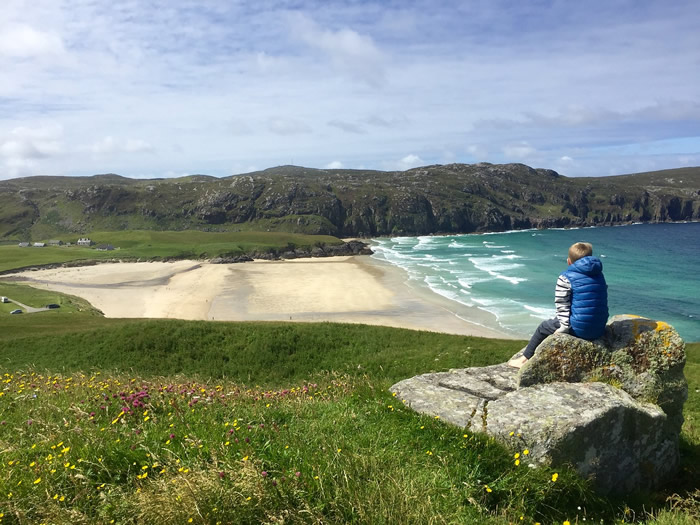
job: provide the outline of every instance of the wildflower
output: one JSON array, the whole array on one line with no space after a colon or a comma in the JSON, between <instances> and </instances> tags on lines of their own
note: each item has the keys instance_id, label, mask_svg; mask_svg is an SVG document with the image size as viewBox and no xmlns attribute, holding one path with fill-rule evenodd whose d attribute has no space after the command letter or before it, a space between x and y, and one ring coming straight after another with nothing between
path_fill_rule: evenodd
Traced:
<instances>
[{"instance_id":1,"label":"wildflower","mask_svg":"<svg viewBox=\"0 0 700 525\"><path fill-rule=\"evenodd\" d=\"M523 452L523 455L528 455L529 453L529 449L525 449Z\"/></svg>"},{"instance_id":2,"label":"wildflower","mask_svg":"<svg viewBox=\"0 0 700 525\"><path fill-rule=\"evenodd\" d=\"M520 462L519 458L518 460L517 458L514 462L515 466L519 466Z\"/></svg>"},{"instance_id":3,"label":"wildflower","mask_svg":"<svg viewBox=\"0 0 700 525\"><path fill-rule=\"evenodd\" d=\"M484 487L487 493L491 493L492 491L492 490L488 485L484 485Z\"/></svg>"},{"instance_id":4,"label":"wildflower","mask_svg":"<svg viewBox=\"0 0 700 525\"><path fill-rule=\"evenodd\" d=\"M563 525L570 525L570 522L567 520L563 522Z\"/></svg>"},{"instance_id":5,"label":"wildflower","mask_svg":"<svg viewBox=\"0 0 700 525\"><path fill-rule=\"evenodd\" d=\"M34 483L35 485L40 483L41 481L41 477L40 477L38 478L34 481Z\"/></svg>"},{"instance_id":6,"label":"wildflower","mask_svg":"<svg viewBox=\"0 0 700 525\"><path fill-rule=\"evenodd\" d=\"M262 477L265 478L269 475L268 474L266 471L262 471L261 474Z\"/></svg>"},{"instance_id":7,"label":"wildflower","mask_svg":"<svg viewBox=\"0 0 700 525\"><path fill-rule=\"evenodd\" d=\"M296 473L295 471L295 475L298 479L299 478L301 474L298 470Z\"/></svg>"},{"instance_id":8,"label":"wildflower","mask_svg":"<svg viewBox=\"0 0 700 525\"><path fill-rule=\"evenodd\" d=\"M558 478L558 473L554 473L551 478L552 482L556 482Z\"/></svg>"},{"instance_id":9,"label":"wildflower","mask_svg":"<svg viewBox=\"0 0 700 525\"><path fill-rule=\"evenodd\" d=\"M514 455L514 459L518 459L520 457L520 453L515 453Z\"/></svg>"}]
</instances>

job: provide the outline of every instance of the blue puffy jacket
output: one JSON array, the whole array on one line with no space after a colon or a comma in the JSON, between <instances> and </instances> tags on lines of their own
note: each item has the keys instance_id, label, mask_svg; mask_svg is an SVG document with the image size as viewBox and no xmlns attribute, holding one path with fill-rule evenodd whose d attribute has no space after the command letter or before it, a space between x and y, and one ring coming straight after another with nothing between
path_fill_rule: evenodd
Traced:
<instances>
[{"instance_id":1,"label":"blue puffy jacket","mask_svg":"<svg viewBox=\"0 0 700 525\"><path fill-rule=\"evenodd\" d=\"M602 270L603 266L601 261L597 257L587 256L576 261L561 274L571 283L571 305L570 324L573 335L584 339L591 340L597 339L603 335L608 316L607 293L607 285Z\"/></svg>"}]
</instances>

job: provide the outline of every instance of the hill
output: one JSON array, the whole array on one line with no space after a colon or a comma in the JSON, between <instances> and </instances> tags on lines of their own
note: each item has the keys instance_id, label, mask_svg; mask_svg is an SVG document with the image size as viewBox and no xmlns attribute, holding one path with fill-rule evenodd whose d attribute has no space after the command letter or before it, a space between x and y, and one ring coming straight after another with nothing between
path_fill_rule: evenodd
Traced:
<instances>
[{"instance_id":1,"label":"hill","mask_svg":"<svg viewBox=\"0 0 700 525\"><path fill-rule=\"evenodd\" d=\"M0 293L34 306L56 301L62 308L19 316L5 316L0 334L0 398L0 442L3 452L0 511L4 523L443 523L644 523L655 525L698 523L698 487L700 344L689 344L685 371L690 387L681 442L682 473L658 493L643 493L620 498L600 496L570 468L528 467L528 449L507 450L482 434L454 427L408 409L387 390L393 381L424 372L497 363L507 359L523 343L389 328L329 323L232 323L168 320L106 319L78 298L10 283L0 283Z\"/></svg>"},{"instance_id":2,"label":"hill","mask_svg":"<svg viewBox=\"0 0 700 525\"><path fill-rule=\"evenodd\" d=\"M0 240L45 240L62 235L98 231L131 230L280 231L341 236L373 236L407 234L463 233L533 228L587 226L629 223L700 220L700 167L606 177L568 178L551 170L531 168L522 164L497 165L482 163L473 165L459 164L427 166L400 172L357 170L320 170L287 165L252 173L221 178L196 175L172 179L135 180L111 174L88 177L31 177L0 181Z\"/></svg>"}]
</instances>

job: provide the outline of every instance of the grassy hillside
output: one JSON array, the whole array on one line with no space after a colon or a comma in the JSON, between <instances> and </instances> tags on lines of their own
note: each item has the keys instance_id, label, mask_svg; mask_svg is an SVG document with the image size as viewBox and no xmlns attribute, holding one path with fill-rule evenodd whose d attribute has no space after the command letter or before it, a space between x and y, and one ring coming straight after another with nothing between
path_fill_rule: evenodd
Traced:
<instances>
[{"instance_id":1,"label":"grassy hillside","mask_svg":"<svg viewBox=\"0 0 700 525\"><path fill-rule=\"evenodd\" d=\"M0 471L0 519L4 523L453 523L618 523L691 524L700 519L700 344L689 345L686 372L690 387L682 438L683 471L671 485L658 493L634 495L622 500L600 497L570 469L528 468L526 450L506 450L492 440L413 413L386 390L394 381L420 373L501 362L523 343L355 325L107 320L70 298L60 298L14 284L10 294L27 305L38 306L49 300L61 302L65 308L20 316L2 315L0 335Z\"/></svg>"},{"instance_id":2,"label":"grassy hillside","mask_svg":"<svg viewBox=\"0 0 700 525\"><path fill-rule=\"evenodd\" d=\"M99 251L92 247L75 246L78 235L63 237L61 241L73 243L71 246L48 246L41 248L28 247L23 248L14 243L0 246L0 272L20 268L58 263L122 259L131 260L140 259L147 260L191 258L196 259L257 253L261 254L280 253L291 248L309 249L321 245L340 245L343 241L331 236L268 232L241 232L161 231L122 231L106 232L96 231L89 234L89 238L97 244L112 244L116 249L112 251Z\"/></svg>"},{"instance_id":3,"label":"grassy hillside","mask_svg":"<svg viewBox=\"0 0 700 525\"><path fill-rule=\"evenodd\" d=\"M459 164L428 166L400 172L361 170L323 170L286 166L225 178L196 176L173 179L135 180L113 175L86 177L33 177L0 181L0 239L36 241L94 231L136 230L277 231L344 236L371 236L401 234L464 233L542 227L586 226L647 221L700 220L700 167L611 177L569 178L547 169L534 169L521 164L494 165L482 163L474 165Z\"/></svg>"}]
</instances>

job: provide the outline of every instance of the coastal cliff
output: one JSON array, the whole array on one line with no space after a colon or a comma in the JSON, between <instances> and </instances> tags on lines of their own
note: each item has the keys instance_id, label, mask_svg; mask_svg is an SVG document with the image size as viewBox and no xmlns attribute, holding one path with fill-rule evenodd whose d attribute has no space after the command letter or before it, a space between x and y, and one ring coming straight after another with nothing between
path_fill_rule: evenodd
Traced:
<instances>
[{"instance_id":1,"label":"coastal cliff","mask_svg":"<svg viewBox=\"0 0 700 525\"><path fill-rule=\"evenodd\" d=\"M286 166L221 179L202 175L170 179L135 180L115 175L98 175L90 177L33 177L0 181L0 239L48 239L57 235L100 230L176 230L193 229L211 231L261 230L362 237L443 233L464 233L536 228L597 226L639 222L700 221L700 168L685 168L621 176L570 178L548 169L536 169L520 164L497 165L482 163L427 166L399 172L356 170L323 170Z\"/></svg>"}]
</instances>

